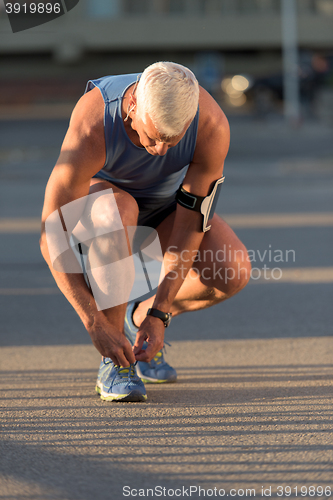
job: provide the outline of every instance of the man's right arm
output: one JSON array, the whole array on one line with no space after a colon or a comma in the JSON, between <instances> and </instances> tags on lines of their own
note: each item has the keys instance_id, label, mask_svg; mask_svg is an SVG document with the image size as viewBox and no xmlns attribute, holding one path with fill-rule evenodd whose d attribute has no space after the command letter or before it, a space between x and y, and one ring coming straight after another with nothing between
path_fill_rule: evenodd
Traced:
<instances>
[{"instance_id":1,"label":"man's right arm","mask_svg":"<svg viewBox=\"0 0 333 500\"><path fill-rule=\"evenodd\" d=\"M98 89L94 89L80 99L73 112L68 130L64 140L58 160L50 176L46 189L42 217L41 250L43 256L48 264L58 286L67 299L75 309L89 333L96 348L103 356L110 357L117 364L124 366L135 361L130 345L122 334L108 322L102 311L98 311L95 301L86 284L82 273L61 272L53 267L47 241L45 229L45 222L51 214L58 211L64 225L60 209L73 201L88 195L90 186L90 180L103 166L105 162L105 147L103 117L104 113L104 103ZM63 227L69 236L80 218L81 214L76 214L77 220L71 221L72 227Z\"/></svg>"}]
</instances>

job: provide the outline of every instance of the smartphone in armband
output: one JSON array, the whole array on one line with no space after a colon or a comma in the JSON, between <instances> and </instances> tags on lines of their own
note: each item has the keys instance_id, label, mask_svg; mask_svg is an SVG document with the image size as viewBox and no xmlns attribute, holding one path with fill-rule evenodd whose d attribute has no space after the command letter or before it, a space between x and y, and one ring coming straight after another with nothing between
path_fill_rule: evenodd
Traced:
<instances>
[{"instance_id":1,"label":"smartphone in armband","mask_svg":"<svg viewBox=\"0 0 333 500\"><path fill-rule=\"evenodd\" d=\"M216 206L220 192L222 184L224 181L225 177L222 177L216 181L210 194L206 197L196 196L186 191L181 185L177 192L176 196L176 200L179 204L185 208L199 212L203 215L202 230L203 232L207 232L211 227L210 223L212 219L215 212Z\"/></svg>"}]
</instances>

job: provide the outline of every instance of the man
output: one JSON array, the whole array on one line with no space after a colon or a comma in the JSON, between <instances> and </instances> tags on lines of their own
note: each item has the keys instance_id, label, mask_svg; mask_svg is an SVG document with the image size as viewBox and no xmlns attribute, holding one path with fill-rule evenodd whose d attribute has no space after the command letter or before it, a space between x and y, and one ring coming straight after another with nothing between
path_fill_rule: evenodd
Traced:
<instances>
[{"instance_id":1,"label":"man","mask_svg":"<svg viewBox=\"0 0 333 500\"><path fill-rule=\"evenodd\" d=\"M178 64L161 61L150 66L140 75L119 75L88 82L87 90L74 109L59 158L47 184L42 220L41 250L60 289L76 310L102 357L96 388L103 400L142 401L147 398L143 381L155 383L176 381L176 372L163 358L164 331L172 316L213 306L240 291L249 280L250 270L246 249L228 225L216 214L209 222L208 205L213 203L213 195L222 181L223 166L229 145L229 129L226 117L212 97L200 87L192 71ZM115 244L128 248L130 237L126 228L146 225L157 230L163 253L164 276L154 296L141 302L123 303L100 310L82 274L59 271L52 263L44 223L74 201L95 193L111 192L116 205L107 197L96 197L87 218L96 230L114 225L118 213L125 231L118 231L115 239L106 237L97 243L93 241L88 251L88 262L114 251ZM120 289L121 277L107 276L103 266L96 265L89 275L91 285L109 292ZM73 217L72 226L62 218L63 227L70 235L81 216ZM223 259L219 258L222 248L228 248ZM200 256L210 255L208 261Z\"/></svg>"}]
</instances>

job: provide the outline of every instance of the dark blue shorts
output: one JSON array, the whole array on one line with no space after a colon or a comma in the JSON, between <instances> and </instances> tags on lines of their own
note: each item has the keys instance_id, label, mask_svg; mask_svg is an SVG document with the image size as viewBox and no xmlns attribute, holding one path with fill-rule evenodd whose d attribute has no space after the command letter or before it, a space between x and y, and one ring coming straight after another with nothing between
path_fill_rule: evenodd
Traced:
<instances>
[{"instance_id":1,"label":"dark blue shorts","mask_svg":"<svg viewBox=\"0 0 333 500\"><path fill-rule=\"evenodd\" d=\"M149 202L144 199L136 199L139 206L138 226L147 226L156 229L160 223L176 210L177 203L174 195L171 197L162 201L155 200L155 201L150 200Z\"/></svg>"},{"instance_id":2,"label":"dark blue shorts","mask_svg":"<svg viewBox=\"0 0 333 500\"><path fill-rule=\"evenodd\" d=\"M155 198L156 199L142 197L138 198L134 197L139 207L138 226L147 226L156 229L161 222L169 215L176 210L177 203L175 197L177 193L173 193L170 197L161 199ZM107 180L105 178L98 173L93 177L98 179ZM126 191L123 187L120 188Z\"/></svg>"}]
</instances>

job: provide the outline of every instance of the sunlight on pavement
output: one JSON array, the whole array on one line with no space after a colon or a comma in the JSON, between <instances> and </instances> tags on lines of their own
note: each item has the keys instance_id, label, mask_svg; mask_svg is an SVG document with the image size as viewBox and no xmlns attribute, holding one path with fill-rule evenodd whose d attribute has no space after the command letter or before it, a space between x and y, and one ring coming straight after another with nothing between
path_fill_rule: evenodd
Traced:
<instances>
[{"instance_id":1,"label":"sunlight on pavement","mask_svg":"<svg viewBox=\"0 0 333 500\"><path fill-rule=\"evenodd\" d=\"M232 228L239 229L253 228L253 229L282 227L329 227L333 226L333 212L312 212L308 213L283 213L261 214L233 214L223 215L219 214ZM0 233L31 233L40 232L41 223L39 218L0 218Z\"/></svg>"}]
</instances>

